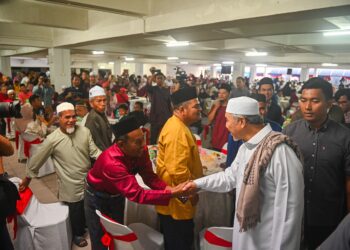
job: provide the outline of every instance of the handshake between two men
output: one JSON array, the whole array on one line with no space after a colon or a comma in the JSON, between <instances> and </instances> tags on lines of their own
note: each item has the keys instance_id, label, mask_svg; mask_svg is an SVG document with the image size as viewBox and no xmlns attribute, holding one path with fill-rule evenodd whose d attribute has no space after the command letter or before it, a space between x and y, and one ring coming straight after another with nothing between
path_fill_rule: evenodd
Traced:
<instances>
[{"instance_id":1,"label":"handshake between two men","mask_svg":"<svg viewBox=\"0 0 350 250\"><path fill-rule=\"evenodd\" d=\"M167 190L171 191L173 197L178 199L179 200L183 203L186 203L189 199L193 206L197 204L198 202L197 186L196 185L193 181L187 181L185 182L173 187L167 186L166 189Z\"/></svg>"}]
</instances>

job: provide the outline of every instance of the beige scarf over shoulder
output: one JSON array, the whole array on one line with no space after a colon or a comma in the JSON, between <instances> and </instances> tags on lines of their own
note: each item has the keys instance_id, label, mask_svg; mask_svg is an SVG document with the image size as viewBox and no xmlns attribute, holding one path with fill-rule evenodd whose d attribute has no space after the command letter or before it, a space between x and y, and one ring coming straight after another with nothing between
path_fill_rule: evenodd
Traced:
<instances>
[{"instance_id":1,"label":"beige scarf over shoulder","mask_svg":"<svg viewBox=\"0 0 350 250\"><path fill-rule=\"evenodd\" d=\"M287 136L281 133L272 131L260 142L255 151L248 162L244 172L244 177L238 200L237 209L237 216L240 226L240 232L244 232L251 228L255 227L260 220L259 186L260 174L264 173L277 146L285 142L289 147L291 147L298 157L302 162L302 156L300 151L296 144Z\"/></svg>"}]
</instances>

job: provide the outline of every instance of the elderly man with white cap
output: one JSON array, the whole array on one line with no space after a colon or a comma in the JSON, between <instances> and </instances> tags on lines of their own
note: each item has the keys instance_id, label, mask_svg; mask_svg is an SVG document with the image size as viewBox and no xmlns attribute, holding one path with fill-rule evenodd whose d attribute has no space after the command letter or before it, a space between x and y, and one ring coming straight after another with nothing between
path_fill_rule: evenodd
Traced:
<instances>
[{"instance_id":1,"label":"elderly man with white cap","mask_svg":"<svg viewBox=\"0 0 350 250\"><path fill-rule=\"evenodd\" d=\"M252 98L244 97L237 97L229 100L226 110L226 126L235 140L242 139L244 142L231 166L222 172L202 178L191 181L184 187L184 191L193 191L200 189L217 192L228 192L235 188L238 196L234 221L232 249L257 249L261 250L300 249L301 225L303 213L303 201L304 191L303 172L299 150L289 138L281 133L272 131L270 124L264 125L263 120L259 115L258 102Z\"/></svg>"},{"instance_id":2,"label":"elderly man with white cap","mask_svg":"<svg viewBox=\"0 0 350 250\"><path fill-rule=\"evenodd\" d=\"M85 232L84 199L84 181L88 171L91 167L91 163L90 158L97 158L101 153L94 143L89 129L76 125L76 116L74 106L70 103L64 102L57 106L57 112L59 116L59 127L44 140L36 154L32 156L27 165L27 173L20 186L20 191L23 191L29 184L32 178L37 177L40 168L46 161L50 157L52 157L58 180L58 199L68 205L69 209L69 215L72 228L73 238L73 242L80 247L86 246L87 242L83 236Z\"/></svg>"},{"instance_id":3,"label":"elderly man with white cap","mask_svg":"<svg viewBox=\"0 0 350 250\"><path fill-rule=\"evenodd\" d=\"M103 88L99 86L94 86L96 87L91 88L89 92L89 101L92 108L86 120L85 126L90 129L93 139L98 148L102 151L106 150L106 149L112 145L112 130L109 123L105 113L107 101L106 94Z\"/></svg>"}]
</instances>

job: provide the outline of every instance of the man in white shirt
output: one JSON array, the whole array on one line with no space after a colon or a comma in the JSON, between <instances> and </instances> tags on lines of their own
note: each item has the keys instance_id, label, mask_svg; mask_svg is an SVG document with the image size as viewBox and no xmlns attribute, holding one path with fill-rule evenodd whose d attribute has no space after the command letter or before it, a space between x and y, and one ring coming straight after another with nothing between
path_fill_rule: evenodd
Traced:
<instances>
[{"instance_id":1,"label":"man in white shirt","mask_svg":"<svg viewBox=\"0 0 350 250\"><path fill-rule=\"evenodd\" d=\"M299 249L301 232L301 225L303 213L304 188L302 164L298 158L300 154L299 150L288 137L280 133L272 131L270 125L264 125L262 119L259 115L258 102L252 98L244 97L230 99L226 109L226 126L235 140L242 139L244 142L231 166L222 172L192 181L184 187L184 191L192 191L199 189L217 192L228 192L235 188L237 193L236 209L233 232L232 249L257 249L262 250Z\"/></svg>"}]
</instances>

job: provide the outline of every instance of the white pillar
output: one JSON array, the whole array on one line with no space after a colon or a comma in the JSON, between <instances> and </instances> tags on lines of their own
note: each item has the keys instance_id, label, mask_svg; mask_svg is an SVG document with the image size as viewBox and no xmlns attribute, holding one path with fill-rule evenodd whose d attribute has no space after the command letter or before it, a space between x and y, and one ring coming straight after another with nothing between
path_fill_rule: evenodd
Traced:
<instances>
[{"instance_id":1,"label":"white pillar","mask_svg":"<svg viewBox=\"0 0 350 250\"><path fill-rule=\"evenodd\" d=\"M240 76L243 77L244 77L245 64L241 63L235 63L233 67L232 79L234 83L236 79L236 78Z\"/></svg>"},{"instance_id":2,"label":"white pillar","mask_svg":"<svg viewBox=\"0 0 350 250\"><path fill-rule=\"evenodd\" d=\"M136 75L141 75L142 77L143 73L143 63L135 63L135 75L138 76Z\"/></svg>"},{"instance_id":3,"label":"white pillar","mask_svg":"<svg viewBox=\"0 0 350 250\"><path fill-rule=\"evenodd\" d=\"M115 76L120 75L121 75L121 64L120 60L115 60L114 63L114 74Z\"/></svg>"},{"instance_id":4,"label":"white pillar","mask_svg":"<svg viewBox=\"0 0 350 250\"><path fill-rule=\"evenodd\" d=\"M98 66L98 62L97 61L93 61L92 64L92 70L95 75L98 75L98 68L99 70Z\"/></svg>"},{"instance_id":5,"label":"white pillar","mask_svg":"<svg viewBox=\"0 0 350 250\"><path fill-rule=\"evenodd\" d=\"M250 82L254 82L254 81L256 77L256 67L257 66L254 65L250 66Z\"/></svg>"},{"instance_id":6,"label":"white pillar","mask_svg":"<svg viewBox=\"0 0 350 250\"><path fill-rule=\"evenodd\" d=\"M304 81L308 80L308 78L309 68L301 68L300 79L300 81Z\"/></svg>"},{"instance_id":7,"label":"white pillar","mask_svg":"<svg viewBox=\"0 0 350 250\"><path fill-rule=\"evenodd\" d=\"M0 57L0 73L1 71L3 75L11 77L11 68L10 57Z\"/></svg>"},{"instance_id":8,"label":"white pillar","mask_svg":"<svg viewBox=\"0 0 350 250\"><path fill-rule=\"evenodd\" d=\"M70 50L68 49L50 48L49 51L49 58L48 63L49 61L50 75L51 83L55 85L55 89L59 92L60 91L62 86L67 86L65 87L71 86L71 61Z\"/></svg>"}]
</instances>

